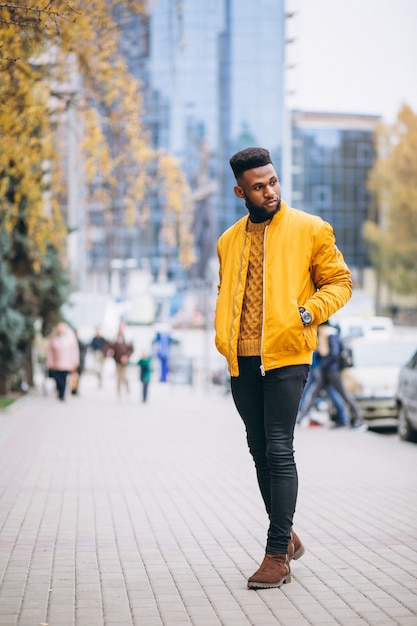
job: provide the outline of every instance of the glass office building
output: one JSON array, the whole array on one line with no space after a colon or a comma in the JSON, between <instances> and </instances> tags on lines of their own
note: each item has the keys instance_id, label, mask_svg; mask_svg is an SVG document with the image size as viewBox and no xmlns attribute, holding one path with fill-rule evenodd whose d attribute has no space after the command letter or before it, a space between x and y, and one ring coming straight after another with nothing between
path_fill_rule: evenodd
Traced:
<instances>
[{"instance_id":1,"label":"glass office building","mask_svg":"<svg viewBox=\"0 0 417 626\"><path fill-rule=\"evenodd\" d=\"M144 105L141 113L154 148L164 149L176 156L195 195L194 229L197 263L193 270L194 278L204 278L210 261L216 254L215 247L218 236L247 211L242 201L236 198L233 191L235 183L229 163L232 154L242 148L258 145L269 149L279 171L281 167L283 124L285 21L284 0L152 0L148 5L148 16L133 16L121 7L114 7L115 18L122 29L120 47L132 74L140 81ZM156 192L145 201L151 207L146 228L130 228L114 222L110 235L104 235L105 225L93 224L104 232L97 236L89 253L91 266L98 269L107 267L112 257L135 260L142 267L144 259L149 262L154 278L158 275L162 258L168 261L168 276L176 279L181 272L176 252L162 249L160 233L164 218L164 207Z\"/></svg>"},{"instance_id":2,"label":"glass office building","mask_svg":"<svg viewBox=\"0 0 417 626\"><path fill-rule=\"evenodd\" d=\"M253 145L262 145L270 150L278 167L281 161L283 92L284 20L284 0L184 0L156 0L150 5L148 57L144 77L147 111L147 121L155 146L165 148L178 157L193 189L211 181L213 191L196 205L196 224L203 222L204 231L211 241L200 242L200 247L214 255L217 236L247 211L235 197L233 191L234 182L228 161L234 151Z\"/></svg>"},{"instance_id":3,"label":"glass office building","mask_svg":"<svg viewBox=\"0 0 417 626\"><path fill-rule=\"evenodd\" d=\"M355 273L356 280L360 283L362 270L369 266L367 251L362 235L363 222L368 218L371 196L367 188L367 179L374 162L374 133L376 124L380 120L377 116L329 114L294 111L292 115L292 202L297 208L319 215L333 226L338 244L348 264Z\"/></svg>"},{"instance_id":4,"label":"glass office building","mask_svg":"<svg viewBox=\"0 0 417 626\"><path fill-rule=\"evenodd\" d=\"M229 163L232 154L242 148L258 145L270 150L278 171L281 167L283 124L285 23L284 0L151 0L147 16L132 16L125 8L114 6L114 16L122 30L120 48L127 61L131 73L140 81L144 105L140 112L154 148L166 150L177 157L195 196L194 217L194 237L197 262L191 273L193 278L205 279L211 260L216 256L216 242L219 235L247 211L243 202L235 197L233 190L235 183ZM110 229L100 222L99 212L91 216L96 233L89 252L90 269L104 272L113 259L137 263L138 268L148 263L154 278L158 277L162 264L167 264L167 276L176 280L183 272L175 249L166 250L160 235L165 215L161 199L156 191L145 200L150 209L146 226L128 227L114 219Z\"/></svg>"}]
</instances>

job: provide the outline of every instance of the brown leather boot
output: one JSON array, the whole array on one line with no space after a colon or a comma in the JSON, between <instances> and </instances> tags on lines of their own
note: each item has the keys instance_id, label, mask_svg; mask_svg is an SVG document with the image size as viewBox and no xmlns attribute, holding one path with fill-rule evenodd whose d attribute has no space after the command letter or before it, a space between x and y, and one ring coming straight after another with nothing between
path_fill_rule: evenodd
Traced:
<instances>
[{"instance_id":1,"label":"brown leather boot","mask_svg":"<svg viewBox=\"0 0 417 626\"><path fill-rule=\"evenodd\" d=\"M291 561L292 559L297 560L305 553L305 549L301 541L296 533L291 529L291 536L290 540L288 544L288 560Z\"/></svg>"},{"instance_id":2,"label":"brown leather boot","mask_svg":"<svg viewBox=\"0 0 417 626\"><path fill-rule=\"evenodd\" d=\"M256 589L261 588L271 588L280 587L282 584L291 582L291 576L289 562L287 554L278 554L266 553L263 561L260 567L248 580L248 588Z\"/></svg>"}]
</instances>

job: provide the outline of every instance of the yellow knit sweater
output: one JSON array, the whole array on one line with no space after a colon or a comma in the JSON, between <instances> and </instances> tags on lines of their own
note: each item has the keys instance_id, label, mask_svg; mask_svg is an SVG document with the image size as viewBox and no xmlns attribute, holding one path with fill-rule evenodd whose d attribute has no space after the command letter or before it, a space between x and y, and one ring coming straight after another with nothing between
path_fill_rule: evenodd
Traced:
<instances>
[{"instance_id":1,"label":"yellow knit sweater","mask_svg":"<svg viewBox=\"0 0 417 626\"><path fill-rule=\"evenodd\" d=\"M261 345L262 321L263 287L263 267L264 245L264 235L265 229L271 220L260 223L253 223L248 219L247 226L247 231L251 233L251 243L248 270L243 301L240 325L240 332L238 342L238 356L259 356Z\"/></svg>"}]
</instances>

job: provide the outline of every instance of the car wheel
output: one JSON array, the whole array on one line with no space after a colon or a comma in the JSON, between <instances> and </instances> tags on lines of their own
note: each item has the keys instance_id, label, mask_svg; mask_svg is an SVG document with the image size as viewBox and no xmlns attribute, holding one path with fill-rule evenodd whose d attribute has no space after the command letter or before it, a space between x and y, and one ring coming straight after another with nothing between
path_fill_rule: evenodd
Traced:
<instances>
[{"instance_id":1,"label":"car wheel","mask_svg":"<svg viewBox=\"0 0 417 626\"><path fill-rule=\"evenodd\" d=\"M408 441L414 441L416 437L416 432L412 428L408 420L406 411L405 407L401 405L398 410L398 433L401 440Z\"/></svg>"}]
</instances>

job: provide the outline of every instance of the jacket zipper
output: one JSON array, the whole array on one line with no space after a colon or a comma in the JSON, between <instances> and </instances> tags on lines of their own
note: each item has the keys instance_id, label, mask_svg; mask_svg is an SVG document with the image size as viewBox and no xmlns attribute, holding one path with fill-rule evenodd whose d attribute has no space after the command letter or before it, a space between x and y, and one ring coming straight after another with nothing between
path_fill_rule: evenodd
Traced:
<instances>
[{"instance_id":1,"label":"jacket zipper","mask_svg":"<svg viewBox=\"0 0 417 626\"><path fill-rule=\"evenodd\" d=\"M260 367L261 375L265 377L265 370L263 360L263 353L264 333L264 329L265 309L264 305L265 299L265 277L266 271L265 273L266 265L266 234L269 226L267 225L264 232L264 239L263 246L264 244L263 255L263 262L262 285L262 318L261 337L260 356L261 362Z\"/></svg>"},{"instance_id":2,"label":"jacket zipper","mask_svg":"<svg viewBox=\"0 0 417 626\"><path fill-rule=\"evenodd\" d=\"M232 349L232 343L233 321L237 315L235 315L236 309L236 298L237 292L239 288L242 269L243 263L244 254L247 243L247 238L248 236L246 231L245 233L245 239L241 254L239 271L238 275L238 279L234 293L233 298L233 315L232 322L230 330L229 343L229 371L232 372L232 364L233 360Z\"/></svg>"}]
</instances>

